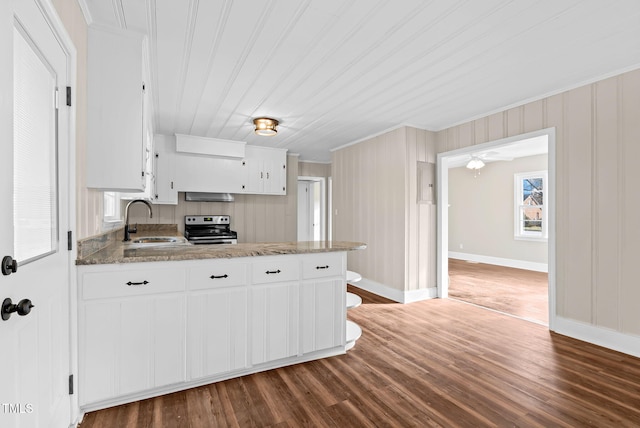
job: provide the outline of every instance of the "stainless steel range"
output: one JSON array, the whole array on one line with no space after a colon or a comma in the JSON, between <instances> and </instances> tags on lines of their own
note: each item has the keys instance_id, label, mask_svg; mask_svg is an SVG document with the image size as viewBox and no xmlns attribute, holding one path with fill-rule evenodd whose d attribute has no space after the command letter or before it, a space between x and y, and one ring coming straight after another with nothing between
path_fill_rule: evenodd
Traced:
<instances>
[{"instance_id":1,"label":"stainless steel range","mask_svg":"<svg viewBox=\"0 0 640 428\"><path fill-rule=\"evenodd\" d=\"M230 230L230 216L222 215L192 215L190 216L185 216L185 236L188 241L193 244L237 244L237 232Z\"/></svg>"}]
</instances>

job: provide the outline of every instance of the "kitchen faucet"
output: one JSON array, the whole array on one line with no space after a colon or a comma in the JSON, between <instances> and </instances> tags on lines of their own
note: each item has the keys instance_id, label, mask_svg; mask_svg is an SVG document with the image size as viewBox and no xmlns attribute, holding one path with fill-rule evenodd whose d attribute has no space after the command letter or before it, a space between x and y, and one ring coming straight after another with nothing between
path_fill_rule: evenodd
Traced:
<instances>
[{"instance_id":1,"label":"kitchen faucet","mask_svg":"<svg viewBox=\"0 0 640 428\"><path fill-rule=\"evenodd\" d=\"M137 233L137 225L131 229L129 226L129 207L133 204L139 202L146 204L148 208L149 212L149 217L151 218L153 217L151 204L148 201L140 199L136 199L131 201L126 205L125 212L124 238L123 241L124 242L130 241L130 233Z\"/></svg>"}]
</instances>

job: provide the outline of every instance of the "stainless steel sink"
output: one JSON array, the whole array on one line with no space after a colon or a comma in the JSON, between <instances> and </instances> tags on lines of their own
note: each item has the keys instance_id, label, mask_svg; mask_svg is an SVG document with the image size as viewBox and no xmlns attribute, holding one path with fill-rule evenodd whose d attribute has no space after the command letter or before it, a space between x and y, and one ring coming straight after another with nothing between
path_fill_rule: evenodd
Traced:
<instances>
[{"instance_id":1,"label":"stainless steel sink","mask_svg":"<svg viewBox=\"0 0 640 428\"><path fill-rule=\"evenodd\" d=\"M125 249L137 249L146 248L163 247L180 246L191 245L184 237L174 236L150 236L146 237L142 237L132 240L125 244Z\"/></svg>"},{"instance_id":2,"label":"stainless steel sink","mask_svg":"<svg viewBox=\"0 0 640 428\"><path fill-rule=\"evenodd\" d=\"M178 238L174 237L143 237L145 238L141 238L130 241L135 244L148 244L173 243L178 242Z\"/></svg>"}]
</instances>

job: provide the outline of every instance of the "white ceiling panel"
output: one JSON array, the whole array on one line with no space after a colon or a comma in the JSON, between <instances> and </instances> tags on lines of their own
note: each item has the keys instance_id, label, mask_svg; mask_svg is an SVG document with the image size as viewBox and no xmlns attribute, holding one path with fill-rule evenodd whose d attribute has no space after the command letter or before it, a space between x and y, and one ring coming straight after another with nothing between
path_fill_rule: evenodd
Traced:
<instances>
[{"instance_id":1,"label":"white ceiling panel","mask_svg":"<svg viewBox=\"0 0 640 428\"><path fill-rule=\"evenodd\" d=\"M155 121L158 133L180 133L232 139L274 147L283 147L301 155L301 160L330 161L330 150L404 124L435 131L512 106L640 66L640 2L636 0L485 0L481 1L421 0L218 0L84 0L94 23L145 32L149 37ZM252 119L259 116L271 116L281 121L278 136L266 138L253 134Z\"/></svg>"}]
</instances>

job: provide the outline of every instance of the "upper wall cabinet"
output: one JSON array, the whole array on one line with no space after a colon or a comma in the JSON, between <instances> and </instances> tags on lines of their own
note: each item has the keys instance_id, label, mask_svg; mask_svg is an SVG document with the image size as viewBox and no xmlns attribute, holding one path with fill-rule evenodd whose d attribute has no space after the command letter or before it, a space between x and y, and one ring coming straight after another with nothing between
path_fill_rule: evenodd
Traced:
<instances>
[{"instance_id":1,"label":"upper wall cabinet","mask_svg":"<svg viewBox=\"0 0 640 428\"><path fill-rule=\"evenodd\" d=\"M186 192L286 195L286 149L277 149L246 145L242 142L181 135L174 136L154 135L155 154L154 182L154 195L152 199L156 204L177 204L177 192Z\"/></svg>"},{"instance_id":2,"label":"upper wall cabinet","mask_svg":"<svg viewBox=\"0 0 640 428\"><path fill-rule=\"evenodd\" d=\"M245 151L246 155L243 162L243 186L242 193L257 194L286 195L286 149L278 149L255 146L246 146Z\"/></svg>"},{"instance_id":3,"label":"upper wall cabinet","mask_svg":"<svg viewBox=\"0 0 640 428\"><path fill-rule=\"evenodd\" d=\"M88 33L88 128L86 181L89 188L127 192L145 192L147 185L147 161L151 151L151 120L148 81L148 69L146 65L146 40L144 35L126 30L91 26Z\"/></svg>"},{"instance_id":4,"label":"upper wall cabinet","mask_svg":"<svg viewBox=\"0 0 640 428\"><path fill-rule=\"evenodd\" d=\"M245 143L201 137L188 136L176 134L176 151L174 156L175 168L175 183L177 191L194 192L205 192L240 193L242 185L241 181L242 159L244 155Z\"/></svg>"}]
</instances>

